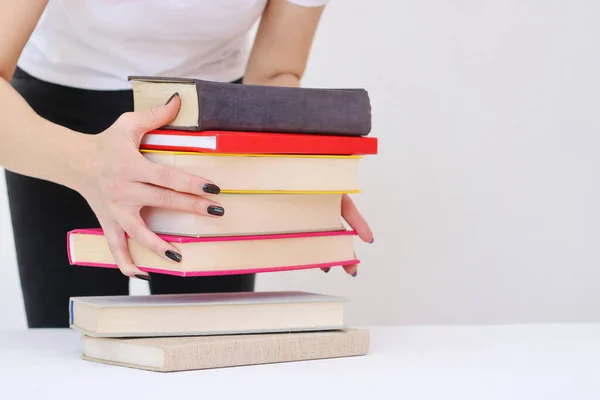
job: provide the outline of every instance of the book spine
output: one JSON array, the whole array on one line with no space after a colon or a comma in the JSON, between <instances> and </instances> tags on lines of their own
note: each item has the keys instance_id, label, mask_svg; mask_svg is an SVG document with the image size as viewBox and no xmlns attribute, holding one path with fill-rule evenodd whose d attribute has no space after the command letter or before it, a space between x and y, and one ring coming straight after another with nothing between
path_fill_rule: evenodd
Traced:
<instances>
[{"instance_id":1,"label":"book spine","mask_svg":"<svg viewBox=\"0 0 600 400\"><path fill-rule=\"evenodd\" d=\"M305 89L248 85L230 85L226 87L212 82L198 81L196 85L198 96L199 111L198 130L274 132L316 134L346 136L367 136L371 129L371 107L368 92L362 89Z\"/></svg>"}]
</instances>

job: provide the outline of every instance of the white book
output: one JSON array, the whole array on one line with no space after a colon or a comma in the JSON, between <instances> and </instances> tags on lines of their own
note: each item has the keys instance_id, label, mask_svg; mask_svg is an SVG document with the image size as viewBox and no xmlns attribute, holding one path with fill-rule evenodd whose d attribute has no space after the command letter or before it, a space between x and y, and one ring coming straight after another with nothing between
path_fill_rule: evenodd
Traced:
<instances>
[{"instance_id":1,"label":"white book","mask_svg":"<svg viewBox=\"0 0 600 400\"><path fill-rule=\"evenodd\" d=\"M70 327L88 336L99 337L195 336L210 335L312 331L344 329L344 308L349 299L342 297L296 291L273 291L268 292L213 293L135 296L108 296L74 297L70 298Z\"/></svg>"}]
</instances>

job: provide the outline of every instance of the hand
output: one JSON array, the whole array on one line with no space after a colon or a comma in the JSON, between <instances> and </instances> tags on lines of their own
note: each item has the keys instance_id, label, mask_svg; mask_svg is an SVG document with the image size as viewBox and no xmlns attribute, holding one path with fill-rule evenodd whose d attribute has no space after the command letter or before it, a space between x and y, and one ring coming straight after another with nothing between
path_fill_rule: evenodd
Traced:
<instances>
[{"instance_id":1,"label":"hand","mask_svg":"<svg viewBox=\"0 0 600 400\"><path fill-rule=\"evenodd\" d=\"M173 262L180 262L182 258L177 249L160 238L146 226L140 214L141 209L146 206L167 208L177 210L196 213L209 217L220 217L224 211L220 204L203 196L220 193L220 188L210 181L176 169L151 162L139 152L139 146L144 133L168 124L176 117L181 101L178 95L174 95L166 105L143 111L125 113L108 129L97 135L90 135L89 144L82 154L85 159L81 183L77 189L86 199L98 218L113 256L119 268L124 275L149 280L149 275L135 267L128 249L125 233L142 245L153 250L156 254Z\"/></svg>"},{"instance_id":2,"label":"hand","mask_svg":"<svg viewBox=\"0 0 600 400\"><path fill-rule=\"evenodd\" d=\"M352 229L356 231L360 239L368 243L373 243L374 239L373 234L369 226L358 210L350 197L345 193L342 198L341 210L342 216ZM352 265L347 265L343 266L345 272L355 277L357 274L358 265L354 264ZM321 268L325 272L329 272L330 268Z\"/></svg>"}]
</instances>

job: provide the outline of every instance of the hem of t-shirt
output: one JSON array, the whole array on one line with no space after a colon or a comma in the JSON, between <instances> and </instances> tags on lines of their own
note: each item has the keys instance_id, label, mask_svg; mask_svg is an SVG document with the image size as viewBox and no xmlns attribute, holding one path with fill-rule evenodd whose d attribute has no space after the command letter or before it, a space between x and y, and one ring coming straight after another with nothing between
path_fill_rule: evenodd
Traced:
<instances>
[{"instance_id":1,"label":"hem of t-shirt","mask_svg":"<svg viewBox=\"0 0 600 400\"><path fill-rule=\"evenodd\" d=\"M126 76L124 78L95 76L73 73L65 73L55 70L50 70L28 62L24 60L20 60L17 66L26 73L37 79L50 83L63 86L86 90L105 91L112 91L131 90L131 85ZM245 65L236 67L224 69L217 74L187 74L184 76L176 76L179 78L193 78L219 82L232 82L242 78L245 70ZM145 75L142 73L133 73L129 75Z\"/></svg>"}]
</instances>

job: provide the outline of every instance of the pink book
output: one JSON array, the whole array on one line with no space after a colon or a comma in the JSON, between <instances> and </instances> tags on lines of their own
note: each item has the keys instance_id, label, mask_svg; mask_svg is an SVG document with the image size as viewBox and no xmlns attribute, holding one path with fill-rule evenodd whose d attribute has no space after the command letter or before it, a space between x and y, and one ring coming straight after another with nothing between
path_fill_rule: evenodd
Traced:
<instances>
[{"instance_id":1,"label":"pink book","mask_svg":"<svg viewBox=\"0 0 600 400\"><path fill-rule=\"evenodd\" d=\"M213 237L188 237L168 235L158 235L164 240L174 245L182 256L182 261L178 263L162 257L127 237L129 249L134 263L143 271L187 277L192 276L221 275L283 271L351 265L359 263L354 254L354 239L357 234L352 230L337 230L335 231L265 235ZM117 268L101 229L76 229L67 234L67 248L70 265L112 268Z\"/></svg>"}]
</instances>

